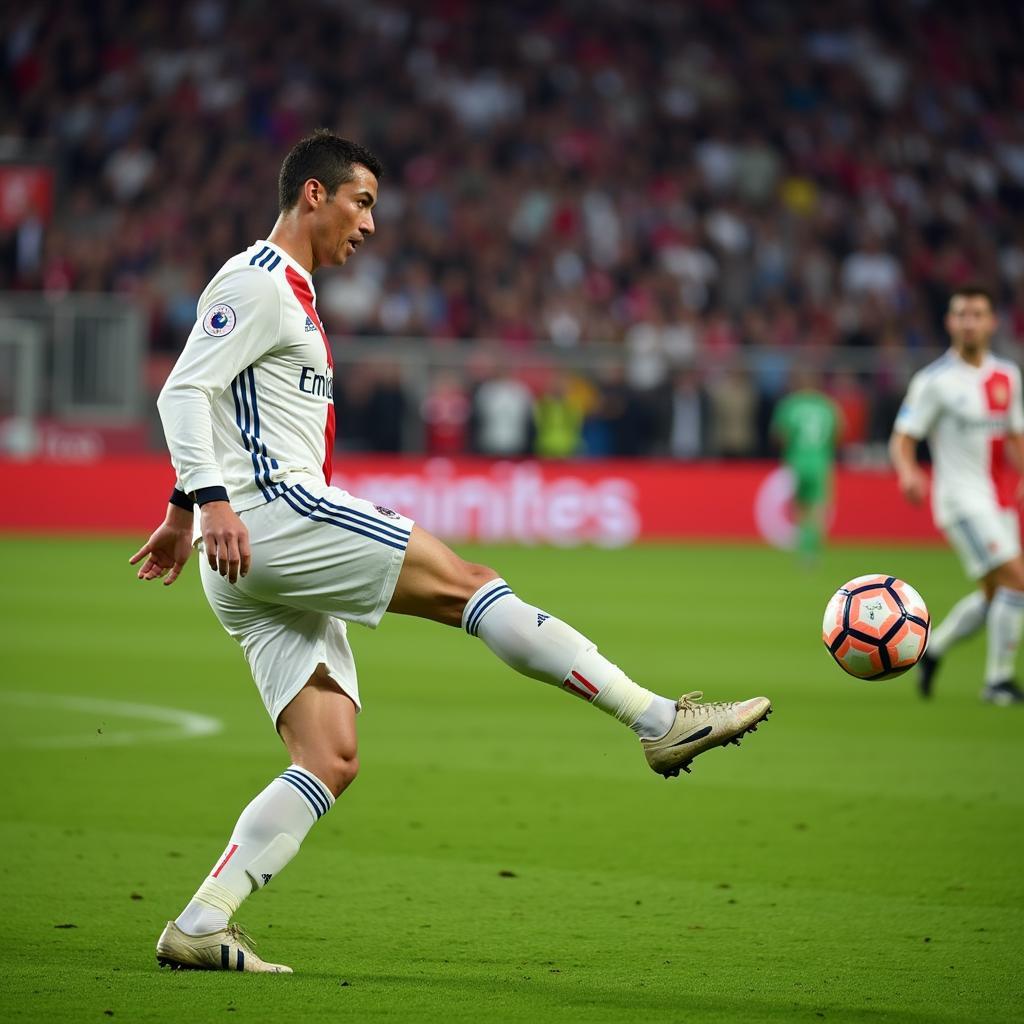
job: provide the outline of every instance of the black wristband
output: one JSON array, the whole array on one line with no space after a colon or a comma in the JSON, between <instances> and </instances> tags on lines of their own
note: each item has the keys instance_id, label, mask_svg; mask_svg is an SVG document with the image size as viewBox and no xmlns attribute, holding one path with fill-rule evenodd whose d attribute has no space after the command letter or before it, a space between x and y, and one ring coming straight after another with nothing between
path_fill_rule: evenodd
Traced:
<instances>
[{"instance_id":1,"label":"black wristband","mask_svg":"<svg viewBox=\"0 0 1024 1024\"><path fill-rule=\"evenodd\" d=\"M201 506L214 501L222 501L226 502L229 500L227 490L222 486L213 486L197 489L194 493L195 502Z\"/></svg>"},{"instance_id":2,"label":"black wristband","mask_svg":"<svg viewBox=\"0 0 1024 1024\"><path fill-rule=\"evenodd\" d=\"M192 498L187 494L175 487L169 499L169 503L175 506L191 513L194 511L194 503Z\"/></svg>"}]
</instances>

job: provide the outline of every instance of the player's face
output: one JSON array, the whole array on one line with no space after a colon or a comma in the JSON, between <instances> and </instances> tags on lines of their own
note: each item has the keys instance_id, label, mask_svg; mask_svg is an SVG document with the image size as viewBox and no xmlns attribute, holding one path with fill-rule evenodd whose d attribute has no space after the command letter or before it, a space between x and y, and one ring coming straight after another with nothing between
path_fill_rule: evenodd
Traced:
<instances>
[{"instance_id":1,"label":"player's face","mask_svg":"<svg viewBox=\"0 0 1024 1024\"><path fill-rule=\"evenodd\" d=\"M946 326L954 347L965 354L973 354L986 349L996 326L996 318L987 298L983 296L960 296L952 298L946 319Z\"/></svg>"},{"instance_id":2,"label":"player's face","mask_svg":"<svg viewBox=\"0 0 1024 1024\"><path fill-rule=\"evenodd\" d=\"M316 242L318 265L343 265L359 245L375 231L372 210L376 202L378 185L376 177L366 167L355 165L353 180L340 185L332 198L324 202L319 208L319 219Z\"/></svg>"}]
</instances>

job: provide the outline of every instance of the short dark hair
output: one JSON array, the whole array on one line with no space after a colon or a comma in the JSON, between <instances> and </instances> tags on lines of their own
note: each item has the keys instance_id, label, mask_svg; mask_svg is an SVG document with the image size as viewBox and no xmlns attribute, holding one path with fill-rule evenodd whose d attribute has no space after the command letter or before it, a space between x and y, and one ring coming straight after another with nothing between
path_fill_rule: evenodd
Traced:
<instances>
[{"instance_id":1,"label":"short dark hair","mask_svg":"<svg viewBox=\"0 0 1024 1024\"><path fill-rule=\"evenodd\" d=\"M959 297L970 298L984 298L988 303L990 309L995 310L995 301L993 291L988 287L980 283L973 282L963 284L957 287L951 292L949 300L950 306L954 299Z\"/></svg>"},{"instance_id":2,"label":"short dark hair","mask_svg":"<svg viewBox=\"0 0 1024 1024\"><path fill-rule=\"evenodd\" d=\"M353 180L355 165L362 165L379 179L384 171L380 160L362 145L340 137L326 129L318 129L295 145L287 155L282 164L279 177L279 208L282 213L291 210L297 203L305 182L315 178L325 186L328 198L332 197L340 185Z\"/></svg>"}]
</instances>

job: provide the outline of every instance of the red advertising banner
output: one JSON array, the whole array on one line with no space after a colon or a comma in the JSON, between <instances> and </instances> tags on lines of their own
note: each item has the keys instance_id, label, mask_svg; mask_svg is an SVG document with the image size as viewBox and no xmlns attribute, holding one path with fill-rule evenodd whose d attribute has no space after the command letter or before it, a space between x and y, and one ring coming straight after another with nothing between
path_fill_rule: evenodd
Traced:
<instances>
[{"instance_id":1,"label":"red advertising banner","mask_svg":"<svg viewBox=\"0 0 1024 1024\"><path fill-rule=\"evenodd\" d=\"M616 548L636 542L706 539L765 541L785 547L792 538L791 482L786 472L770 462L684 463L666 461L512 462L356 456L338 458L334 484L411 516L427 529L448 540L567 545L587 543ZM113 532L148 533L161 517L175 477L165 456L112 457L91 463L0 460L0 529L8 531ZM886 471L864 471L842 468L837 475L830 535L836 540L917 543L940 541L927 509L911 507L900 497L894 475Z\"/></svg>"},{"instance_id":2,"label":"red advertising banner","mask_svg":"<svg viewBox=\"0 0 1024 1024\"><path fill-rule=\"evenodd\" d=\"M118 425L95 423L74 424L56 419L39 418L29 422L13 416L0 419L0 466L5 458L61 463L75 462L95 465L108 456L138 455L149 452L149 428L145 422L133 422Z\"/></svg>"}]
</instances>

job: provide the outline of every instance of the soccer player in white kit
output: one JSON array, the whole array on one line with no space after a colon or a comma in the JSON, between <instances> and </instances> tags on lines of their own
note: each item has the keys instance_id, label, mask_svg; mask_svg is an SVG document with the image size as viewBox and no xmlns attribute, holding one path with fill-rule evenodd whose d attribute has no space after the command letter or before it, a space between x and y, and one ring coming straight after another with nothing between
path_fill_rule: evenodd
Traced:
<instances>
[{"instance_id":1,"label":"soccer player in white kit","mask_svg":"<svg viewBox=\"0 0 1024 1024\"><path fill-rule=\"evenodd\" d=\"M294 856L309 830L353 780L357 771L356 717L361 697L345 627L349 621L375 627L386 610L463 627L515 670L570 692L620 720L639 736L649 766L666 777L676 775L700 752L738 740L771 711L767 698L703 705L698 691L673 701L638 686L571 626L520 599L490 567L467 563L405 516L330 486L334 419L332 350L316 310L311 274L319 266L343 264L371 234L381 165L365 148L322 130L299 143L281 165L278 221L268 237L228 260L199 299L197 322L157 401L177 479L164 522L131 559L141 579L174 582L193 549L193 505L201 507L196 534L204 592L223 626L239 643L292 763L243 810L227 845L188 905L164 930L157 944L157 961L166 967L281 972L291 968L263 961L231 918L244 898L269 883Z\"/></svg>"},{"instance_id":2,"label":"soccer player in white kit","mask_svg":"<svg viewBox=\"0 0 1024 1024\"><path fill-rule=\"evenodd\" d=\"M949 647L987 625L987 654L982 699L1001 706L1023 702L1024 695L1014 680L1016 654L1024 623L1024 561L1021 554L1018 505L1024 495L1024 486L1013 487L1009 461L1024 470L1024 417L1020 370L1015 364L988 351L997 323L991 296L983 287L964 286L953 291L945 321L952 345L946 354L914 375L896 420L890 442L891 459L898 473L901 492L913 503L922 503L928 492L928 478L916 460L916 442L927 437L933 461L932 512L935 521L959 556L968 576L978 581L978 589L961 599L933 632L919 669L919 689L924 697L931 696L936 668Z\"/></svg>"}]
</instances>

